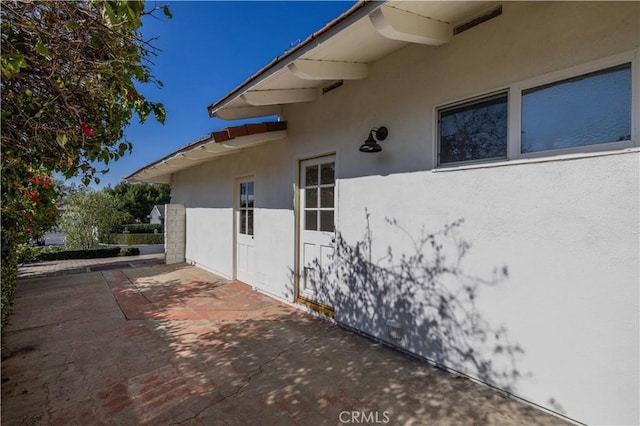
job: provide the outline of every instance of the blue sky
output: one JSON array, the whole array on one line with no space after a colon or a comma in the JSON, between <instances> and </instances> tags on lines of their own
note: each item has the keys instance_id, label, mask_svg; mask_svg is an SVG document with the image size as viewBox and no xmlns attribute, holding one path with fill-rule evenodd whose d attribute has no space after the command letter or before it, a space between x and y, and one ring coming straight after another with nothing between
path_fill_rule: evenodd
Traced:
<instances>
[{"instance_id":1,"label":"blue sky","mask_svg":"<svg viewBox=\"0 0 640 426\"><path fill-rule=\"evenodd\" d=\"M169 1L173 19L166 19L161 12L145 20L142 30L145 37L160 37L153 44L162 50L154 60L153 74L165 84L161 90L149 85L139 88L149 100L164 103L167 113L166 124L160 125L151 118L143 125L137 124L137 118L125 132L126 138L134 144L132 153L109 165L110 172L101 177L100 187L117 184L125 176L171 152L212 132L237 123L208 117L206 107L229 92L273 59L301 41L352 6L354 1L285 1L281 2L263 1L219 1L185 2Z\"/></svg>"}]
</instances>

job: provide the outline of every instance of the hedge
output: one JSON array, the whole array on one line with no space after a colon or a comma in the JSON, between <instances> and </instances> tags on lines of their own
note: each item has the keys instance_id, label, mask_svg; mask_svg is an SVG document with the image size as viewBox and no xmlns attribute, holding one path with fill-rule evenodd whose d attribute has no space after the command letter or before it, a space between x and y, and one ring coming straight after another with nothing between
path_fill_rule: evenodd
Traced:
<instances>
[{"instance_id":1,"label":"hedge","mask_svg":"<svg viewBox=\"0 0 640 426\"><path fill-rule=\"evenodd\" d=\"M1 317L0 328L4 328L4 325L9 315L13 309L13 303L15 294L15 290L17 282L17 276L18 264L16 258L15 251L11 250L6 243L2 247L2 260L0 269L1 285Z\"/></svg>"},{"instance_id":2,"label":"hedge","mask_svg":"<svg viewBox=\"0 0 640 426\"><path fill-rule=\"evenodd\" d=\"M122 249L119 247L111 247L109 248L103 248L84 250L45 251L38 253L35 260L41 261L54 260L83 259L104 258L111 257L139 255L139 249L133 248Z\"/></svg>"},{"instance_id":3,"label":"hedge","mask_svg":"<svg viewBox=\"0 0 640 426\"><path fill-rule=\"evenodd\" d=\"M150 244L160 244L164 243L164 234L132 234L111 234L111 239L112 243L117 244L127 245Z\"/></svg>"},{"instance_id":4,"label":"hedge","mask_svg":"<svg viewBox=\"0 0 640 426\"><path fill-rule=\"evenodd\" d=\"M111 228L111 233L116 234L120 234L124 233L125 229L132 234L145 234L162 233L161 224L128 224L126 225L122 225L116 226Z\"/></svg>"}]
</instances>

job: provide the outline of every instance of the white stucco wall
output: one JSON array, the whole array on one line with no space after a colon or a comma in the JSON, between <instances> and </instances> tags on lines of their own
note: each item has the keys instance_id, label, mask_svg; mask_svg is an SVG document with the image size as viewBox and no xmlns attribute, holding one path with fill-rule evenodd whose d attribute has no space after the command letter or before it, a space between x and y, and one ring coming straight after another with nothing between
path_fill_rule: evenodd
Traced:
<instances>
[{"instance_id":1,"label":"white stucco wall","mask_svg":"<svg viewBox=\"0 0 640 426\"><path fill-rule=\"evenodd\" d=\"M293 268L294 244L293 182L295 174L294 166L289 158L288 141L279 141L247 150L240 154L229 155L175 175L171 186L175 187L173 200L186 204L187 219L186 232L187 237L186 260L227 278L234 278L235 259L234 254L234 195L238 178L253 176L255 183L255 271L254 286L270 293L289 300L293 299L291 272ZM263 161L266 159L278 159L278 161Z\"/></svg>"},{"instance_id":2,"label":"white stucco wall","mask_svg":"<svg viewBox=\"0 0 640 426\"><path fill-rule=\"evenodd\" d=\"M396 260L416 253L409 237L399 229L398 224L416 239L420 230L435 232L459 218L464 219L457 236L472 244L460 267L467 280L491 276L492 269L506 267L509 275L493 285L478 284L474 304L484 323L496 328L505 325L507 339L523 349L514 362L521 375L512 384L515 395L589 424L637 424L640 420L639 362L640 330L639 277L640 159L637 151L548 162L537 161L467 170L434 170L434 113L437 106L498 89L528 79L634 49L640 45L640 3L504 3L503 15L457 36L448 45L437 47L411 45L371 65L369 79L349 82L313 102L286 107L282 118L288 121L288 139L255 147L178 173L173 177L174 201L186 205L186 259L229 278L234 277L233 196L235 178L252 175L256 181L255 287L292 301L296 238L294 204L298 160L335 152L338 194L337 226L347 244L357 244L365 232L365 209L370 215L373 260L383 258L390 247ZM438 357L434 340L418 338L436 329L419 303L398 304L391 288L360 299L380 304L370 315L354 314L354 302L346 299L335 308L337 320L430 358ZM496 358L492 367L497 373L507 368L491 351L496 345L479 345L473 359L437 359L446 365L476 377L481 376L472 361ZM357 152L370 128L385 125L391 132L380 154L368 155ZM391 337L388 320L395 320L405 337ZM449 276L442 281L450 295L459 283ZM451 245L445 246L449 261L457 256ZM384 218L396 220L398 225L389 224Z\"/></svg>"}]
</instances>

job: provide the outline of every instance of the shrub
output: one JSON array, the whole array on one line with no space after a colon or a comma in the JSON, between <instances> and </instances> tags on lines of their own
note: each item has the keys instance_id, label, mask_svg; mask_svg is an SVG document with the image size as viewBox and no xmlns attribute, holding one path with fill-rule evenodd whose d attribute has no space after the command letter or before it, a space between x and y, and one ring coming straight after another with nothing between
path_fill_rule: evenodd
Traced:
<instances>
[{"instance_id":1,"label":"shrub","mask_svg":"<svg viewBox=\"0 0 640 426\"><path fill-rule=\"evenodd\" d=\"M62 249L56 246L46 247L34 247L26 243L22 243L24 244L19 244L16 250L17 260L19 264L23 263L36 261L40 260L41 256L46 256L45 253L49 253L60 252Z\"/></svg>"},{"instance_id":2,"label":"shrub","mask_svg":"<svg viewBox=\"0 0 640 426\"><path fill-rule=\"evenodd\" d=\"M124 233L125 229L131 234L145 234L162 233L161 224L129 224L123 225L115 226L111 228L111 233L116 234L120 234Z\"/></svg>"},{"instance_id":3,"label":"shrub","mask_svg":"<svg viewBox=\"0 0 640 426\"><path fill-rule=\"evenodd\" d=\"M138 248L134 247L130 247L126 248L122 248L120 251L118 256L122 257L125 256L133 256L138 255L140 254L140 250Z\"/></svg>"},{"instance_id":4,"label":"shrub","mask_svg":"<svg viewBox=\"0 0 640 426\"><path fill-rule=\"evenodd\" d=\"M35 260L40 250L38 248L34 247L27 243L17 244L16 251L17 261L19 264Z\"/></svg>"},{"instance_id":5,"label":"shrub","mask_svg":"<svg viewBox=\"0 0 640 426\"><path fill-rule=\"evenodd\" d=\"M110 239L115 244L127 245L150 244L160 244L164 243L164 234L112 234Z\"/></svg>"},{"instance_id":6,"label":"shrub","mask_svg":"<svg viewBox=\"0 0 640 426\"><path fill-rule=\"evenodd\" d=\"M0 271L2 279L1 292L1 323L3 327L6 321L6 320L13 309L13 305L15 293L15 289L17 282L17 269L18 265L16 259L15 253L12 253L3 246L2 249L2 259Z\"/></svg>"},{"instance_id":7,"label":"shrub","mask_svg":"<svg viewBox=\"0 0 640 426\"><path fill-rule=\"evenodd\" d=\"M115 257L119 256L121 249L120 247L112 247L108 248L104 248L81 250L48 251L41 251L36 258L41 261L56 260L81 259L89 259L98 258Z\"/></svg>"}]
</instances>

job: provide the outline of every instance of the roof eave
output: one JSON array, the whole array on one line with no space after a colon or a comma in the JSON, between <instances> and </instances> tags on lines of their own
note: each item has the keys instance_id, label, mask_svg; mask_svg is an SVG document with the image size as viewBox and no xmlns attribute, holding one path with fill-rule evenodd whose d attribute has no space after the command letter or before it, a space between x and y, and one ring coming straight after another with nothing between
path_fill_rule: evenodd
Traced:
<instances>
[{"instance_id":1,"label":"roof eave","mask_svg":"<svg viewBox=\"0 0 640 426\"><path fill-rule=\"evenodd\" d=\"M237 98L251 87L292 63L294 61L321 43L325 40L383 5L384 1L361 0L345 12L306 39L294 48L283 55L276 58L226 95L215 103L210 104L207 108L210 117L217 117L223 119L230 119L218 116L218 111Z\"/></svg>"}]
</instances>

